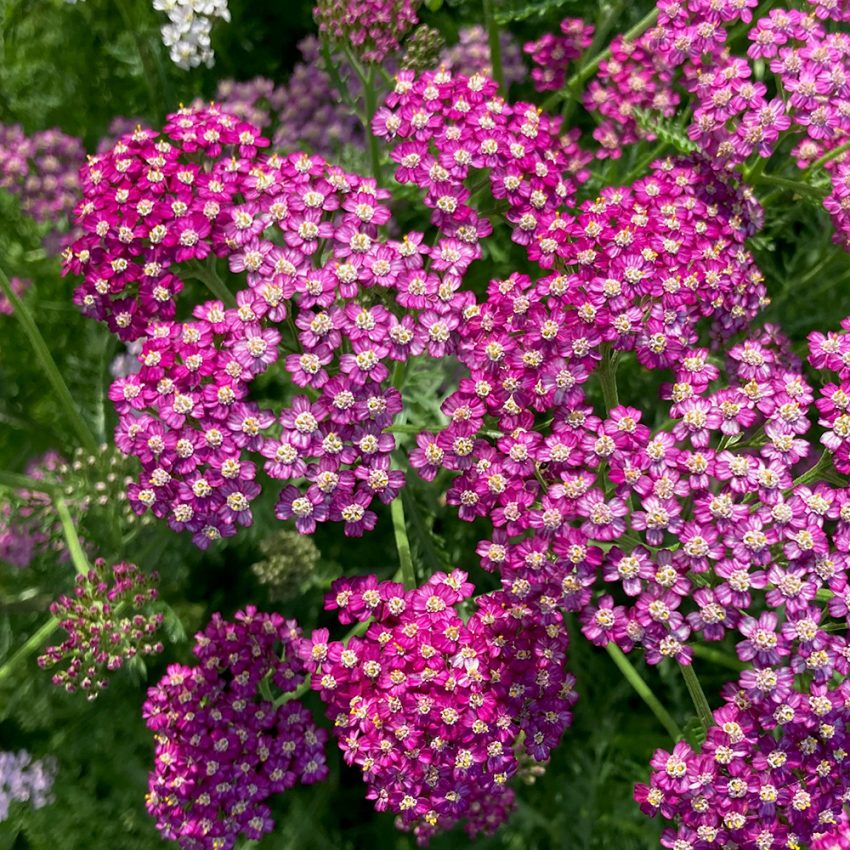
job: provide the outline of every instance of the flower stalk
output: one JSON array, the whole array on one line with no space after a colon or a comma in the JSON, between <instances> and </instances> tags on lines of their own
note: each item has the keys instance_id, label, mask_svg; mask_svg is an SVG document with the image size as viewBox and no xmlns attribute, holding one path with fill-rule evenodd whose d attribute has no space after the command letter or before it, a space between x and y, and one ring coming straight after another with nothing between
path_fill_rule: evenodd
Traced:
<instances>
[{"instance_id":1,"label":"flower stalk","mask_svg":"<svg viewBox=\"0 0 850 850\"><path fill-rule=\"evenodd\" d=\"M619 647L612 642L607 644L606 650L628 683L649 708L674 741L682 739L683 733L671 715L642 678L639 673Z\"/></svg>"},{"instance_id":2,"label":"flower stalk","mask_svg":"<svg viewBox=\"0 0 850 850\"><path fill-rule=\"evenodd\" d=\"M14 291L8 278L4 271L0 268L0 288L12 306L15 316L28 337L37 359L53 389L57 399L82 446L91 454L97 454L98 444L91 430L80 413L66 384L30 311Z\"/></svg>"},{"instance_id":3,"label":"flower stalk","mask_svg":"<svg viewBox=\"0 0 850 850\"><path fill-rule=\"evenodd\" d=\"M482 0L485 27L487 32L493 80L498 84L499 93L502 97L506 97L506 89L502 59L501 55L500 32L498 24L493 13L493 0Z\"/></svg>"},{"instance_id":4,"label":"flower stalk","mask_svg":"<svg viewBox=\"0 0 850 850\"><path fill-rule=\"evenodd\" d=\"M66 501L62 495L55 492L52 496L55 509L59 518L71 560L76 572L80 575L86 576L91 568L82 546Z\"/></svg>"},{"instance_id":5,"label":"flower stalk","mask_svg":"<svg viewBox=\"0 0 850 850\"><path fill-rule=\"evenodd\" d=\"M700 721L704 728L708 730L714 723L713 715L702 687L692 665L679 664L680 668L688 690Z\"/></svg>"}]
</instances>

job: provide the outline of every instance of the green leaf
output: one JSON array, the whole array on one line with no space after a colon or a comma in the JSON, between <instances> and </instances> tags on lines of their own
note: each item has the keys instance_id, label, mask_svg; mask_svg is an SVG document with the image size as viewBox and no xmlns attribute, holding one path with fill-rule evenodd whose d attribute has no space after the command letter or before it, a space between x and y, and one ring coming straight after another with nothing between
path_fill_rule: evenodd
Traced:
<instances>
[{"instance_id":1,"label":"green leaf","mask_svg":"<svg viewBox=\"0 0 850 850\"><path fill-rule=\"evenodd\" d=\"M494 16L497 22L502 26L513 22L526 20L533 17L543 17L574 1L572 0L502 0Z\"/></svg>"},{"instance_id":2,"label":"green leaf","mask_svg":"<svg viewBox=\"0 0 850 850\"><path fill-rule=\"evenodd\" d=\"M657 114L648 111L635 109L633 113L637 124L644 132L652 134L661 142L672 148L679 153L686 154L692 154L700 149L699 144L688 137L686 129L681 120L673 120L662 117Z\"/></svg>"}]
</instances>

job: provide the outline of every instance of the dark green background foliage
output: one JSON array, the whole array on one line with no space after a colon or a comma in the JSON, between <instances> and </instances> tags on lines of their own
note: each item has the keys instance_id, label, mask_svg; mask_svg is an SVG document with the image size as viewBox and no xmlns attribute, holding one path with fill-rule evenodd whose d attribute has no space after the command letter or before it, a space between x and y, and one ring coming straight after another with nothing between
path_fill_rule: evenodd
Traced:
<instances>
[{"instance_id":1,"label":"dark green background foliage","mask_svg":"<svg viewBox=\"0 0 850 850\"><path fill-rule=\"evenodd\" d=\"M81 532L110 552L161 573L168 642L164 657L126 669L95 704L57 691L31 658L0 682L0 750L28 749L37 757L54 753L60 766L53 804L37 811L18 803L0 830L0 850L145 850L164 846L145 811L143 798L154 745L139 713L146 689L173 660L189 661L191 637L217 609L228 615L248 602L269 609L269 594L249 567L264 557L258 543L274 524L272 499L258 502L254 528L223 548L200 555L187 540L155 525L121 528L117 540L100 543L102 517L81 517ZM70 5L61 0L0 0L0 122L21 124L29 132L54 126L81 137L92 152L114 116L139 116L154 125L181 102L213 95L218 80L263 75L283 83L298 58L297 41L314 30L309 0L231 0L232 23L215 27L216 67L185 72L172 66L159 38L160 16L147 0L96 0ZM653 749L670 744L663 730L627 685L608 656L575 636L570 661L580 692L574 723L544 776L518 788L518 811L497 836L477 842L480 850L625 850L657 847L659 825L645 820L632 801L632 785L644 778ZM26 298L84 415L101 441L108 442L115 419L106 396L116 344L105 329L81 317L71 302L73 281L60 279L58 262L41 248L43 230L21 215L14 200L0 191L0 262L6 271L35 281ZM817 203L802 201L768 208L767 226L753 243L773 301L766 318L782 322L798 350L812 327L834 327L850 310L850 260L831 246L831 226ZM274 802L278 828L259 845L266 850L400 850L413 847L413 839L394 830L391 815L375 815L358 777L330 747L331 778L320 786L292 791ZM0 469L22 470L28 458L50 448L72 455L74 439L13 318L0 315ZM360 541L345 540L338 528L323 528L316 536L321 565L279 609L308 628L333 622L322 610L322 595L336 575L372 571L389 578L397 566L391 524L385 511L375 532ZM416 560L431 567L459 566L471 570L481 589L493 586L493 578L477 569L474 552L477 528L460 522L436 500L439 487L412 481L404 497ZM70 587L70 568L45 554L26 572L0 566L0 664L42 623L49 600ZM595 19L600 5L589 0L504 0L496 10L521 41L554 29L565 14ZM640 669L681 726L688 728L694 712L675 669ZM461 25L481 20L479 0L449 0L421 16L453 42ZM507 238L488 240L485 259L473 267L471 285L480 290L496 267L522 271L528 261ZM622 158L597 165L587 193L638 175L653 147L641 142ZM436 422L443 377L425 370L414 373L412 423ZM643 409L651 424L659 376L623 365L620 398ZM699 660L696 665L706 690L714 695L732 671ZM434 841L435 850L469 846L465 835L457 832ZM262 393L279 406L288 389L271 380L260 385ZM685 144L680 127L670 124L657 131L673 148ZM647 10L627 3L622 29ZM413 195L398 214L421 215ZM578 109L573 119L589 131L593 122ZM514 88L513 96L532 96L528 81ZM308 701L319 715L321 707L311 694Z\"/></svg>"}]
</instances>

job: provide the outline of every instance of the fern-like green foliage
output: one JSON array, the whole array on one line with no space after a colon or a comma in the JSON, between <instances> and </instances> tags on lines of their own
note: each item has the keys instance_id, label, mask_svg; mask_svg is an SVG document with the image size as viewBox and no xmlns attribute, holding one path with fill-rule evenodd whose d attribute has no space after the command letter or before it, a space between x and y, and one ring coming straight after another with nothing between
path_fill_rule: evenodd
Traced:
<instances>
[{"instance_id":1,"label":"fern-like green foliage","mask_svg":"<svg viewBox=\"0 0 850 850\"><path fill-rule=\"evenodd\" d=\"M653 112L635 109L634 114L636 122L641 129L677 152L685 155L692 154L699 150L699 145L693 140L688 137L685 125L681 118L673 119L665 118Z\"/></svg>"},{"instance_id":2,"label":"fern-like green foliage","mask_svg":"<svg viewBox=\"0 0 850 850\"><path fill-rule=\"evenodd\" d=\"M493 9L495 21L502 26L517 22L534 21L552 15L556 20L564 7L577 4L577 0L493 0ZM460 7L473 18L480 18L481 0L445 0L447 7ZM426 0L426 6L434 12L442 6L443 0Z\"/></svg>"},{"instance_id":3,"label":"fern-like green foliage","mask_svg":"<svg viewBox=\"0 0 850 850\"><path fill-rule=\"evenodd\" d=\"M566 5L571 4L574 0L499 0L495 14L496 21L501 25L505 25L515 22L544 17L559 10Z\"/></svg>"}]
</instances>

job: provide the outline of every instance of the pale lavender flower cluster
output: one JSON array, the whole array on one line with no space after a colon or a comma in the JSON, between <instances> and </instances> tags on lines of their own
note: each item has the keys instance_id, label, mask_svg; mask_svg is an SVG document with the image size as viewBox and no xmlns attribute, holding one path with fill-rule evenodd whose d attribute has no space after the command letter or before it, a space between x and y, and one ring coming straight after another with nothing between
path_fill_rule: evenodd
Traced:
<instances>
[{"instance_id":1,"label":"pale lavender flower cluster","mask_svg":"<svg viewBox=\"0 0 850 850\"><path fill-rule=\"evenodd\" d=\"M292 694L304 680L305 669L295 649L301 633L294 622L249 607L237 613L231 623L217 614L196 638L194 653L198 659L197 666L171 665L158 685L150 689L142 712L157 741L154 769L150 775L147 806L164 838L178 842L183 850L232 850L240 834L256 841L275 827L267 799L291 788L297 783L312 784L327 776L324 749L327 733L315 725L309 711Z\"/></svg>"},{"instance_id":2,"label":"pale lavender flower cluster","mask_svg":"<svg viewBox=\"0 0 850 850\"><path fill-rule=\"evenodd\" d=\"M273 136L274 147L285 150L304 148L327 157L337 156L345 146L364 147L363 129L357 117L350 108L341 102L341 98L325 67L320 51L320 44L317 38L307 37L298 44L303 59L296 64L283 90L276 116L276 129ZM352 98L357 99L361 92L360 84L348 63L336 57L340 77Z\"/></svg>"},{"instance_id":3,"label":"pale lavender flower cluster","mask_svg":"<svg viewBox=\"0 0 850 850\"><path fill-rule=\"evenodd\" d=\"M62 549L61 527L52 511L52 502L47 494L20 489L15 491L13 498L0 504L0 560L17 568L27 568L35 558L53 548ZM29 461L25 471L28 476L38 480L49 479L53 481L60 480L59 472L66 460L56 452L50 451Z\"/></svg>"},{"instance_id":4,"label":"pale lavender flower cluster","mask_svg":"<svg viewBox=\"0 0 850 850\"><path fill-rule=\"evenodd\" d=\"M303 59L295 65L287 82L279 87L268 79L258 78L243 82L224 80L217 87L216 100L223 109L270 133L275 150L288 151L302 149L328 157L338 155L345 146L363 147L364 142L361 124L352 110L341 102L340 95L327 72L317 39L310 35L297 45ZM360 97L361 85L345 60L335 57L341 79L353 98ZM199 109L202 104L198 101L195 105Z\"/></svg>"},{"instance_id":5,"label":"pale lavender flower cluster","mask_svg":"<svg viewBox=\"0 0 850 850\"><path fill-rule=\"evenodd\" d=\"M22 750L17 752L0 752L0 824L8 819L11 805L15 803L25 803L37 809L47 805L51 799L51 791L57 770L55 761L50 758L34 760L30 753Z\"/></svg>"},{"instance_id":6,"label":"pale lavender flower cluster","mask_svg":"<svg viewBox=\"0 0 850 850\"><path fill-rule=\"evenodd\" d=\"M488 35L484 27L480 25L474 25L461 28L458 34L458 42L444 49L440 57L440 64L446 67L453 75L470 77L478 73L488 77L493 76ZM523 60L522 51L510 31L502 30L499 34L500 49L503 77L507 86L524 81L528 73Z\"/></svg>"}]
</instances>

